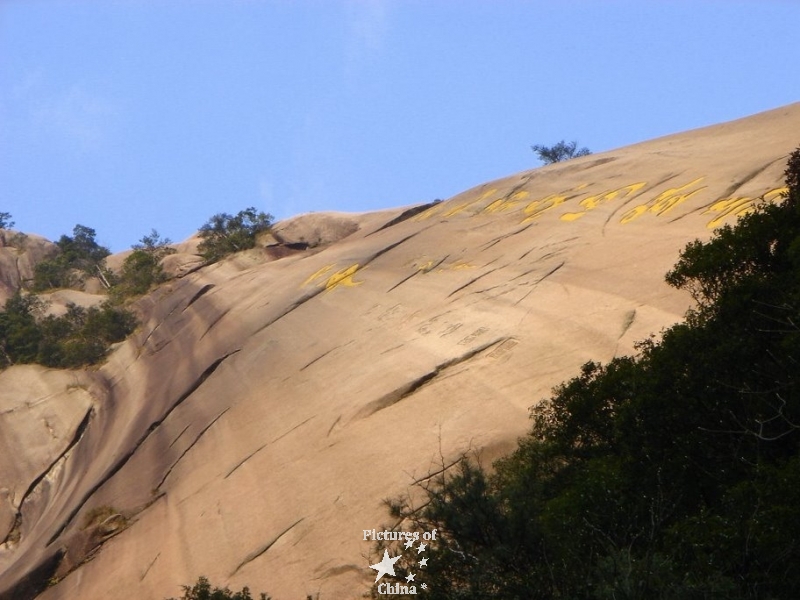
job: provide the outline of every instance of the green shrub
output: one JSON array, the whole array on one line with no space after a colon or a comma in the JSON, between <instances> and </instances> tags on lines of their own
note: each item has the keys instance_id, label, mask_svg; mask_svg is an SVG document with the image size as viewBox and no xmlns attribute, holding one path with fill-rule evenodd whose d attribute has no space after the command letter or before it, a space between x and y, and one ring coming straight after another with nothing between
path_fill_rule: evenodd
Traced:
<instances>
[{"instance_id":1,"label":"green shrub","mask_svg":"<svg viewBox=\"0 0 800 600\"><path fill-rule=\"evenodd\" d=\"M84 308L73 304L67 304L67 313L58 317L51 315L43 316L44 303L36 296L17 294L6 301L4 312L0 312L0 365L7 366L15 364L36 363L59 368L74 368L97 363L105 357L109 345L124 340L135 328L138 323L134 314L125 309L106 302L97 307Z\"/></svg>"},{"instance_id":2,"label":"green shrub","mask_svg":"<svg viewBox=\"0 0 800 600\"><path fill-rule=\"evenodd\" d=\"M37 264L34 270L34 275L31 285L31 289L38 292L50 289L72 287L81 283L82 277L75 274L80 273L87 276L98 277L106 288L111 288L110 274L105 267L105 259L110 253L109 249L98 244L95 240L96 233L94 229L78 224L73 228L73 237L62 235L56 244L61 253L53 259L43 261Z\"/></svg>"},{"instance_id":3,"label":"green shrub","mask_svg":"<svg viewBox=\"0 0 800 600\"><path fill-rule=\"evenodd\" d=\"M563 161L591 154L590 150L585 147L577 149L577 141L567 142L563 140L550 147L542 145L533 145L531 148L545 165Z\"/></svg>"},{"instance_id":4,"label":"green shrub","mask_svg":"<svg viewBox=\"0 0 800 600\"><path fill-rule=\"evenodd\" d=\"M147 292L154 286L165 281L166 277L160 263L165 256L175 253L174 249L169 247L170 239L162 238L155 229L149 235L143 236L139 244L133 245L133 252L127 256L122 266L121 271L112 288L112 296L118 300L128 297L141 295Z\"/></svg>"},{"instance_id":5,"label":"green shrub","mask_svg":"<svg viewBox=\"0 0 800 600\"><path fill-rule=\"evenodd\" d=\"M12 219L12 215L7 212L0 212L0 229L9 229L13 227L15 223Z\"/></svg>"},{"instance_id":6,"label":"green shrub","mask_svg":"<svg viewBox=\"0 0 800 600\"><path fill-rule=\"evenodd\" d=\"M212 587L207 578L201 576L193 586L182 586L183 594L179 600L253 600L248 587L244 587L240 592L234 592L226 588ZM270 600L270 596L264 593L260 593L260 600ZM176 600L174 597L167 600Z\"/></svg>"},{"instance_id":7,"label":"green shrub","mask_svg":"<svg viewBox=\"0 0 800 600\"><path fill-rule=\"evenodd\" d=\"M226 213L220 213L213 216L200 228L199 233L202 240L198 247L199 254L209 263L215 262L227 255L254 247L257 234L270 229L273 219L271 215L257 211L253 206L241 211L234 216Z\"/></svg>"}]
</instances>

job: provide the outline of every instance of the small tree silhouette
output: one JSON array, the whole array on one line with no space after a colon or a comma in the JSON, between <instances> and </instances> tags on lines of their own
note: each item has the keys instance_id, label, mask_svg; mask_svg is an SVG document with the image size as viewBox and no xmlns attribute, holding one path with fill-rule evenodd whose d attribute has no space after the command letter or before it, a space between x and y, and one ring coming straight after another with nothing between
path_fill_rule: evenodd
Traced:
<instances>
[{"instance_id":1,"label":"small tree silhouette","mask_svg":"<svg viewBox=\"0 0 800 600\"><path fill-rule=\"evenodd\" d=\"M550 147L542 145L533 145L531 148L538 156L545 165L591 154L591 151L585 147L577 149L577 141L567 142L563 140Z\"/></svg>"}]
</instances>

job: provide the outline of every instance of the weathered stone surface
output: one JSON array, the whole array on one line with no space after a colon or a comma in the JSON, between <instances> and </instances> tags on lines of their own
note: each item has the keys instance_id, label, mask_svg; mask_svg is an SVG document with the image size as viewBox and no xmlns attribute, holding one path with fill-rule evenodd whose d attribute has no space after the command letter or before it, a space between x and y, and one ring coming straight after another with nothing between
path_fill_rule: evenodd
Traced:
<instances>
[{"instance_id":1,"label":"weathered stone surface","mask_svg":"<svg viewBox=\"0 0 800 600\"><path fill-rule=\"evenodd\" d=\"M528 409L585 362L632 352L634 342L680 319L691 299L664 284L663 278L688 240L708 237L716 225L732 222L759 197L778 198L787 156L799 142L800 103L749 118L521 173L474 188L399 221L402 210L352 217L359 227L339 239L310 227L319 247L275 260L262 247L185 275L138 301L145 322L99 369L81 374L95 410L77 442L29 495L23 506L19 541L0 552L0 598L32 592L36 577L55 575L59 582L38 594L44 600L161 598L180 595L180 586L204 574L217 584L269 591L275 598L290 600L319 592L323 600L359 597L371 584L370 550L361 532L389 522L381 500L406 492L416 480L468 450L480 450L485 462L509 450L528 427ZM13 451L27 454L25 472L10 471L16 491L58 451L39 452L18 440ZM105 526L84 527L87 516L105 507L121 517ZM8 383L23 376L15 368L2 375ZM69 430L81 413L70 413Z\"/></svg>"},{"instance_id":2,"label":"weathered stone surface","mask_svg":"<svg viewBox=\"0 0 800 600\"><path fill-rule=\"evenodd\" d=\"M45 259L52 258L57 252L57 246L44 238L33 234L23 234L19 232L8 230L0 230L0 307L5 304L5 301L17 291L25 281L33 277L34 268L37 263Z\"/></svg>"},{"instance_id":3,"label":"weathered stone surface","mask_svg":"<svg viewBox=\"0 0 800 600\"><path fill-rule=\"evenodd\" d=\"M6 544L5 553L13 545L13 541L31 524L17 523L18 512L36 482L47 474L75 441L77 435L88 422L93 404L85 375L79 372L56 371L33 365L11 367L0 373L0 543L6 543L16 523L23 528L11 535L12 544Z\"/></svg>"}]
</instances>

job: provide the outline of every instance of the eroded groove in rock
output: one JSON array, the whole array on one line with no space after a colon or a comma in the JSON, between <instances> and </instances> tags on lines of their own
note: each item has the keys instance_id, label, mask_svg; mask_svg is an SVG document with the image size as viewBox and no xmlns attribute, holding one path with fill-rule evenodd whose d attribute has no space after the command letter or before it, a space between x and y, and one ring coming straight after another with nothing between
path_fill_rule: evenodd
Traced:
<instances>
[{"instance_id":1,"label":"eroded groove in rock","mask_svg":"<svg viewBox=\"0 0 800 600\"><path fill-rule=\"evenodd\" d=\"M400 240L389 245L383 248L374 254L363 263L362 268L372 262L378 258L408 241L424 231L430 227L426 227L405 237Z\"/></svg>"},{"instance_id":2,"label":"eroded groove in rock","mask_svg":"<svg viewBox=\"0 0 800 600\"><path fill-rule=\"evenodd\" d=\"M165 322L179 309L180 302L175 304L175 305L164 318L160 320L146 336L144 340L140 343L142 348L146 345L150 338L161 326ZM162 293L161 298L165 297Z\"/></svg>"},{"instance_id":3,"label":"eroded groove in rock","mask_svg":"<svg viewBox=\"0 0 800 600\"><path fill-rule=\"evenodd\" d=\"M440 201L434 201L429 203L416 206L408 209L393 219L389 221L376 230L364 237L368 237L383 230L400 223L419 214L440 203Z\"/></svg>"},{"instance_id":4,"label":"eroded groove in rock","mask_svg":"<svg viewBox=\"0 0 800 600\"><path fill-rule=\"evenodd\" d=\"M509 238L519 234L525 231L534 225L531 223L512 232L508 233L493 239L486 243L481 249L481 251L487 250L502 241Z\"/></svg>"},{"instance_id":5,"label":"eroded groove in rock","mask_svg":"<svg viewBox=\"0 0 800 600\"><path fill-rule=\"evenodd\" d=\"M498 270L503 267L497 267L486 272L472 279L463 285L459 287L446 296L449 298L458 292L468 287L473 284L492 273Z\"/></svg>"},{"instance_id":6,"label":"eroded groove in rock","mask_svg":"<svg viewBox=\"0 0 800 600\"><path fill-rule=\"evenodd\" d=\"M392 291L404 283L408 281L418 275L423 271L417 270L402 279L387 290L386 293L388 293Z\"/></svg>"},{"instance_id":7,"label":"eroded groove in rock","mask_svg":"<svg viewBox=\"0 0 800 600\"><path fill-rule=\"evenodd\" d=\"M324 288L317 288L299 299L293 303L286 309L277 316L255 330L252 335L255 335L266 329L285 317L292 312L324 291Z\"/></svg>"},{"instance_id":8,"label":"eroded groove in rock","mask_svg":"<svg viewBox=\"0 0 800 600\"><path fill-rule=\"evenodd\" d=\"M302 372L305 370L330 354L335 351L351 344L355 341L351 340L345 344L339 345L335 347L328 350L312 360L298 370Z\"/></svg>"},{"instance_id":9,"label":"eroded groove in rock","mask_svg":"<svg viewBox=\"0 0 800 600\"><path fill-rule=\"evenodd\" d=\"M536 286L562 268L567 262L562 262L544 275L538 280L532 284L532 289L526 293L523 297L518 300L515 304L516 305L520 304L523 301L535 290Z\"/></svg>"},{"instance_id":10,"label":"eroded groove in rock","mask_svg":"<svg viewBox=\"0 0 800 600\"><path fill-rule=\"evenodd\" d=\"M780 158L767 162L767 163L751 172L741 179L735 182L720 195L720 198L727 198L736 193L739 189L765 171L770 167L778 162L784 162L787 157L780 157ZM717 200L701 207L703 209L707 208Z\"/></svg>"},{"instance_id":11,"label":"eroded groove in rock","mask_svg":"<svg viewBox=\"0 0 800 600\"><path fill-rule=\"evenodd\" d=\"M22 508L30 495L40 483L52 470L59 461L78 443L83 436L94 412L94 407L89 407L86 413L76 429L75 433L70 441L65 448L31 483L22 496L19 503L16 508L15 522L11 530L4 540L0 544L1 545L6 543L20 531L22 526Z\"/></svg>"},{"instance_id":12,"label":"eroded groove in rock","mask_svg":"<svg viewBox=\"0 0 800 600\"><path fill-rule=\"evenodd\" d=\"M90 488L77 504L54 534L47 541L46 546L50 546L70 524L93 494L122 468L149 437L171 414L179 406L205 382L227 358L239 352L240 348L227 353L216 360L204 370L196 380L192 382L160 419L154 421L137 441L131 450L121 457L97 483Z\"/></svg>"},{"instance_id":13,"label":"eroded groove in rock","mask_svg":"<svg viewBox=\"0 0 800 600\"><path fill-rule=\"evenodd\" d=\"M169 444L168 448L171 448L181 437L188 429L191 425L192 423L190 422L185 426L174 440Z\"/></svg>"},{"instance_id":14,"label":"eroded groove in rock","mask_svg":"<svg viewBox=\"0 0 800 600\"><path fill-rule=\"evenodd\" d=\"M195 438L171 465L158 484L155 489L160 489L175 467L180 461L198 442L205 433L230 409L230 406L219 413L205 428L201 430Z\"/></svg>"},{"instance_id":15,"label":"eroded groove in rock","mask_svg":"<svg viewBox=\"0 0 800 600\"><path fill-rule=\"evenodd\" d=\"M404 283L408 281L417 275L429 273L440 266L450 255L446 255L434 264L429 267L419 269L402 279L397 283L388 289L385 293L389 293Z\"/></svg>"},{"instance_id":16,"label":"eroded groove in rock","mask_svg":"<svg viewBox=\"0 0 800 600\"><path fill-rule=\"evenodd\" d=\"M151 562L140 577L139 580L140 582L143 581L162 553L160 551Z\"/></svg>"},{"instance_id":17,"label":"eroded groove in rock","mask_svg":"<svg viewBox=\"0 0 800 600\"><path fill-rule=\"evenodd\" d=\"M290 429L272 440L265 443L248 455L238 463L224 476L225 480L229 477L246 462L262 450L282 439L294 431L314 418L316 416L313 416L306 419L302 422L294 426Z\"/></svg>"},{"instance_id":18,"label":"eroded groove in rock","mask_svg":"<svg viewBox=\"0 0 800 600\"><path fill-rule=\"evenodd\" d=\"M385 409L413 395L426 385L449 369L467 361L490 348L511 338L502 337L481 345L459 356L439 364L432 370L365 405L353 418L358 419L366 418L381 410Z\"/></svg>"},{"instance_id":19,"label":"eroded groove in rock","mask_svg":"<svg viewBox=\"0 0 800 600\"><path fill-rule=\"evenodd\" d=\"M249 555L241 562L231 574L230 576L235 575L242 567L256 559L266 552L282 537L297 525L304 520L304 517L299 519L280 533L266 544Z\"/></svg>"},{"instance_id":20,"label":"eroded groove in rock","mask_svg":"<svg viewBox=\"0 0 800 600\"><path fill-rule=\"evenodd\" d=\"M231 308L229 307L224 310L211 321L205 330L198 339L198 341L202 340L211 330L215 326L230 312Z\"/></svg>"},{"instance_id":21,"label":"eroded groove in rock","mask_svg":"<svg viewBox=\"0 0 800 600\"><path fill-rule=\"evenodd\" d=\"M209 291L216 286L213 284L207 284L203 286L202 285L201 289L192 296L184 308L184 311L189 308L192 304Z\"/></svg>"},{"instance_id":22,"label":"eroded groove in rock","mask_svg":"<svg viewBox=\"0 0 800 600\"><path fill-rule=\"evenodd\" d=\"M329 437L331 433L337 424L341 421L342 415L339 415L334 421L328 430L325 437Z\"/></svg>"}]
</instances>

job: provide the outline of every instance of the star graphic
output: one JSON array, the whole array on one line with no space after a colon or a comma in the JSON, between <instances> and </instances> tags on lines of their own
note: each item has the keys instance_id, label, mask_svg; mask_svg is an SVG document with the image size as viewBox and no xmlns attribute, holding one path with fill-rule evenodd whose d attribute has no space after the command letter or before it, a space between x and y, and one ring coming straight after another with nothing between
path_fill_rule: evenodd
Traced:
<instances>
[{"instance_id":1,"label":"star graphic","mask_svg":"<svg viewBox=\"0 0 800 600\"><path fill-rule=\"evenodd\" d=\"M427 585L426 583L422 583L421 586L422 589L427 589Z\"/></svg>"},{"instance_id":2,"label":"star graphic","mask_svg":"<svg viewBox=\"0 0 800 600\"><path fill-rule=\"evenodd\" d=\"M422 543L421 543L418 548L418 554L426 550L426 544Z\"/></svg>"},{"instance_id":3,"label":"star graphic","mask_svg":"<svg viewBox=\"0 0 800 600\"><path fill-rule=\"evenodd\" d=\"M388 554L388 550L385 549L383 558L380 562L370 566L370 568L376 570L378 573L375 582L377 582L382 576L387 574L395 576L394 563L402 557L399 555L391 559Z\"/></svg>"},{"instance_id":4,"label":"star graphic","mask_svg":"<svg viewBox=\"0 0 800 600\"><path fill-rule=\"evenodd\" d=\"M412 539L408 539L404 546L406 550L412 546L413 546L413 541Z\"/></svg>"},{"instance_id":5,"label":"star graphic","mask_svg":"<svg viewBox=\"0 0 800 600\"><path fill-rule=\"evenodd\" d=\"M427 566L427 562L428 558L426 557L419 561L419 565L420 567Z\"/></svg>"},{"instance_id":6,"label":"star graphic","mask_svg":"<svg viewBox=\"0 0 800 600\"><path fill-rule=\"evenodd\" d=\"M415 575L412 573L406 577L407 584L409 582L410 582L414 581Z\"/></svg>"}]
</instances>

